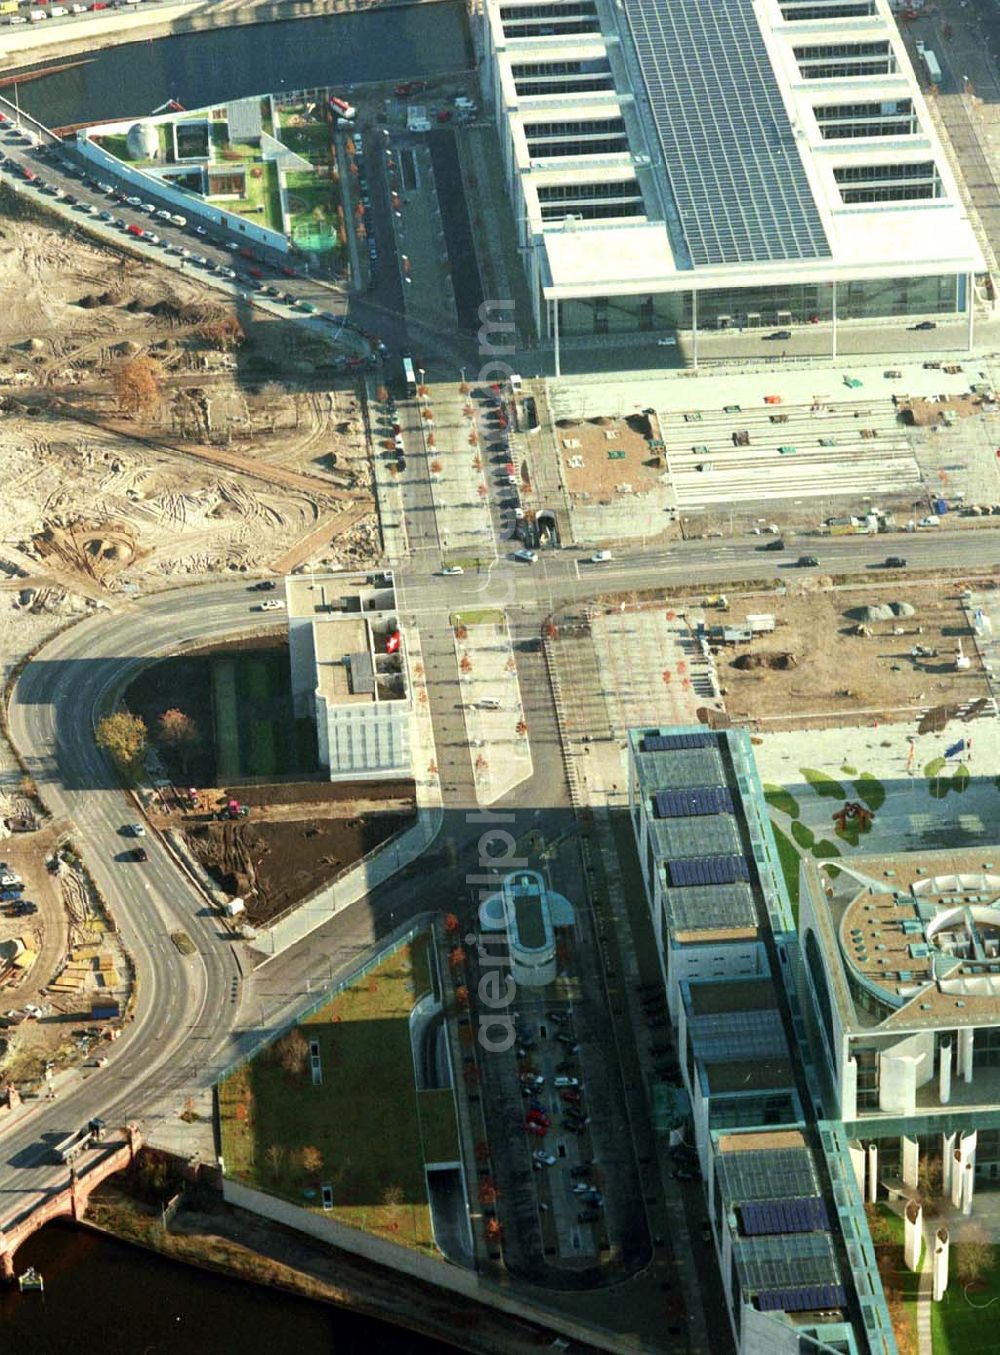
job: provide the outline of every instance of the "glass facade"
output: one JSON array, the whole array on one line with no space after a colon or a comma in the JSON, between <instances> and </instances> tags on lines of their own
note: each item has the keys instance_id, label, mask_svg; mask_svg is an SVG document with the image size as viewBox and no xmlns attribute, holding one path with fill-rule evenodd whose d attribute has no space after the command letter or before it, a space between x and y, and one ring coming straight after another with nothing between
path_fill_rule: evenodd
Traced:
<instances>
[{"instance_id":1,"label":"glass facade","mask_svg":"<svg viewBox=\"0 0 1000 1355\"><path fill-rule=\"evenodd\" d=\"M730 328L765 328L783 324L829 323L833 313L832 285L827 283L698 291L697 316L699 331ZM692 322L692 292L682 292L574 299L560 303L560 333L565 336L604 335L690 330ZM840 282L837 287L837 320L953 313L961 309L960 280L956 274Z\"/></svg>"}]
</instances>

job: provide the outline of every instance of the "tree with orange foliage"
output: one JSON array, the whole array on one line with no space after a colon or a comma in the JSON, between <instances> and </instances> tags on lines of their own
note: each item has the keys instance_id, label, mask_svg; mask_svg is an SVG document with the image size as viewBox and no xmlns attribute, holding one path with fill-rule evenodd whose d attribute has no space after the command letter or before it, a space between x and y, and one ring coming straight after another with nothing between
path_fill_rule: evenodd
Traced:
<instances>
[{"instance_id":1,"label":"tree with orange foliage","mask_svg":"<svg viewBox=\"0 0 1000 1355\"><path fill-rule=\"evenodd\" d=\"M147 357L141 356L118 363L113 369L111 375L112 387L119 410L131 416L152 411L158 406L161 396L161 373L158 365Z\"/></svg>"},{"instance_id":2,"label":"tree with orange foliage","mask_svg":"<svg viewBox=\"0 0 1000 1355\"><path fill-rule=\"evenodd\" d=\"M453 913L447 913L443 921L444 930L450 935L456 934L460 927L460 921L457 915Z\"/></svg>"},{"instance_id":3,"label":"tree with orange foliage","mask_svg":"<svg viewBox=\"0 0 1000 1355\"><path fill-rule=\"evenodd\" d=\"M470 1002L470 993L467 985L459 985L455 991L455 997L456 1003L460 1009L468 1009Z\"/></svg>"}]
</instances>

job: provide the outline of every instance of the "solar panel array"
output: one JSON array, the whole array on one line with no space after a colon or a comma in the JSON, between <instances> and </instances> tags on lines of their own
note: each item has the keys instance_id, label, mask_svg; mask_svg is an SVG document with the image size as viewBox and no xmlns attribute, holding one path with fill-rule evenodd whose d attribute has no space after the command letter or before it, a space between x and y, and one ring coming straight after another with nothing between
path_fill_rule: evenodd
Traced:
<instances>
[{"instance_id":1,"label":"solar panel array","mask_svg":"<svg viewBox=\"0 0 1000 1355\"><path fill-rule=\"evenodd\" d=\"M622 0L693 265L728 264L829 257L831 251L750 0Z\"/></svg>"},{"instance_id":2,"label":"solar panel array","mask_svg":"<svg viewBox=\"0 0 1000 1355\"><path fill-rule=\"evenodd\" d=\"M653 799L657 818L667 818L692 817L732 813L734 808L731 792L728 787L706 787L708 788L659 791Z\"/></svg>"},{"instance_id":3,"label":"solar panel array","mask_svg":"<svg viewBox=\"0 0 1000 1355\"><path fill-rule=\"evenodd\" d=\"M681 733L668 735L654 734L648 734L643 737L643 752L666 752L690 749L704 748L711 745L712 741L710 735L695 733Z\"/></svg>"},{"instance_id":4,"label":"solar panel array","mask_svg":"<svg viewBox=\"0 0 1000 1355\"><path fill-rule=\"evenodd\" d=\"M721 856L672 860L667 863L671 886L679 887L690 885L725 884L749 879L749 866L743 855L726 855Z\"/></svg>"},{"instance_id":5,"label":"solar panel array","mask_svg":"<svg viewBox=\"0 0 1000 1355\"><path fill-rule=\"evenodd\" d=\"M742 1232L747 1236L786 1234L830 1230L830 1222L825 1203L821 1197L807 1197L743 1204L740 1209Z\"/></svg>"},{"instance_id":6,"label":"solar panel array","mask_svg":"<svg viewBox=\"0 0 1000 1355\"><path fill-rule=\"evenodd\" d=\"M846 1291L844 1286L839 1284L825 1284L792 1289L773 1289L760 1291L757 1296L757 1306L760 1311L802 1312L841 1308L846 1305Z\"/></svg>"}]
</instances>

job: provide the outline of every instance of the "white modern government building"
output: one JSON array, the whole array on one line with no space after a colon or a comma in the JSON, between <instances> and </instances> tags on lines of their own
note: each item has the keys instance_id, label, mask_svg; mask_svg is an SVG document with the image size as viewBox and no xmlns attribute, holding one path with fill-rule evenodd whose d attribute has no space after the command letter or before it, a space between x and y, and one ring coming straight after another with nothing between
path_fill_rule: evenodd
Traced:
<instances>
[{"instance_id":1,"label":"white modern government building","mask_svg":"<svg viewBox=\"0 0 1000 1355\"><path fill-rule=\"evenodd\" d=\"M483 15L483 94L499 126L503 163L540 334L559 347L560 335L661 334L702 329L833 323L851 319L967 314L971 346L975 275L986 270L982 255L887 0L486 0Z\"/></svg>"},{"instance_id":2,"label":"white modern government building","mask_svg":"<svg viewBox=\"0 0 1000 1355\"><path fill-rule=\"evenodd\" d=\"M399 628L393 574L380 571L365 575L337 574L290 576L285 581L294 716L315 720L319 761L334 781L410 774L412 705L404 640Z\"/></svg>"}]
</instances>

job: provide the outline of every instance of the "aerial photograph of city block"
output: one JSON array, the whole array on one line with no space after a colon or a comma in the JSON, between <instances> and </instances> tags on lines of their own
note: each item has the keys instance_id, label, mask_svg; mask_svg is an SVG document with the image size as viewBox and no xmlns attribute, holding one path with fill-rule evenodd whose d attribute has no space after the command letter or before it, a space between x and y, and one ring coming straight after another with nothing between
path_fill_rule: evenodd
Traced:
<instances>
[{"instance_id":1,"label":"aerial photograph of city block","mask_svg":"<svg viewBox=\"0 0 1000 1355\"><path fill-rule=\"evenodd\" d=\"M438 1355L592 1355L997 1355L1000 1291L1000 2L976 0L0 0L0 1344L13 1355Z\"/></svg>"}]
</instances>

